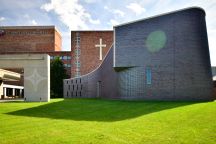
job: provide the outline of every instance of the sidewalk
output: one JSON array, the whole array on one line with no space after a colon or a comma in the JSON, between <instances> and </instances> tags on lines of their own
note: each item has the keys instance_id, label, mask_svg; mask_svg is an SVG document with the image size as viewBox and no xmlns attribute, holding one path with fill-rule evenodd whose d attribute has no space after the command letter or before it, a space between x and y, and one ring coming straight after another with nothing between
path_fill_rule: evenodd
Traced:
<instances>
[{"instance_id":1,"label":"sidewalk","mask_svg":"<svg viewBox=\"0 0 216 144\"><path fill-rule=\"evenodd\" d=\"M20 101L24 101L24 99L22 98L17 98L13 99L0 99L0 102L9 102Z\"/></svg>"}]
</instances>

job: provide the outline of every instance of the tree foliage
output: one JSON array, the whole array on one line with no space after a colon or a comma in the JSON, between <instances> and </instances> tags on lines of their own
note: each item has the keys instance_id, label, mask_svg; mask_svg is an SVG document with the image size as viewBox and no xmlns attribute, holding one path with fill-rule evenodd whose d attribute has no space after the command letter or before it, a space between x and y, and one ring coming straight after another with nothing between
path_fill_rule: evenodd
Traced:
<instances>
[{"instance_id":1,"label":"tree foliage","mask_svg":"<svg viewBox=\"0 0 216 144\"><path fill-rule=\"evenodd\" d=\"M51 72L50 76L51 81L50 86L51 84L51 98L59 98L63 97L63 79L69 78L68 77L67 73L66 75L66 70L63 63L60 59L61 58L57 57L52 61L51 60L50 68L50 72Z\"/></svg>"}]
</instances>

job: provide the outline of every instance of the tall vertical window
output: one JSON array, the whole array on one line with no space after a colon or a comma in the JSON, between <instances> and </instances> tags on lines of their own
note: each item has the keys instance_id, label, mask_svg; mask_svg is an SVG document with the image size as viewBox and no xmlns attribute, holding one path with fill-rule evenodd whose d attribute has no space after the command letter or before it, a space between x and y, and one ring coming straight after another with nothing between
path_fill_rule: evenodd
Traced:
<instances>
[{"instance_id":1,"label":"tall vertical window","mask_svg":"<svg viewBox=\"0 0 216 144\"><path fill-rule=\"evenodd\" d=\"M79 77L80 75L80 56L79 58L80 54L80 35L77 31L75 39L76 44L75 48L75 52L76 66L76 70L75 77Z\"/></svg>"},{"instance_id":2,"label":"tall vertical window","mask_svg":"<svg viewBox=\"0 0 216 144\"><path fill-rule=\"evenodd\" d=\"M146 82L147 84L151 84L152 83L152 79L151 68L150 67L146 67Z\"/></svg>"}]
</instances>

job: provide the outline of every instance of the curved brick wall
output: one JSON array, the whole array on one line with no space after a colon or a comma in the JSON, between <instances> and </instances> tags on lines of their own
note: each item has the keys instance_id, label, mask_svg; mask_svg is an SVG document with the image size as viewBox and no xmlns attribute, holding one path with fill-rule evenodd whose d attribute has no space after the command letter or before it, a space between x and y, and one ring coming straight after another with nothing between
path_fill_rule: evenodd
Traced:
<instances>
[{"instance_id":1,"label":"curved brick wall","mask_svg":"<svg viewBox=\"0 0 216 144\"><path fill-rule=\"evenodd\" d=\"M82 93L81 97L95 97L99 96L103 98L132 99L157 100L170 100L178 101L199 100L203 101L216 99L213 95L213 90L211 70L208 43L205 18L205 12L199 8L192 8L183 10L131 23L114 27L114 48L110 50L102 65L98 69L91 73L80 78L82 82L80 87L82 87ZM71 81L76 79L72 79L70 80L64 80L65 85L64 94L65 97L71 97L69 89L70 85L72 85ZM100 91L98 91L98 83L100 83Z\"/></svg>"},{"instance_id":2,"label":"curved brick wall","mask_svg":"<svg viewBox=\"0 0 216 144\"><path fill-rule=\"evenodd\" d=\"M118 96L117 91L117 73L115 73L115 71L113 67L113 48L111 47L103 62L102 63L97 69L90 73L83 76L77 78L67 79L64 80L64 96L65 98L69 98L74 97L74 98L79 97L92 98L97 97L110 98L115 98ZM98 92L98 87L100 87L99 90Z\"/></svg>"}]
</instances>

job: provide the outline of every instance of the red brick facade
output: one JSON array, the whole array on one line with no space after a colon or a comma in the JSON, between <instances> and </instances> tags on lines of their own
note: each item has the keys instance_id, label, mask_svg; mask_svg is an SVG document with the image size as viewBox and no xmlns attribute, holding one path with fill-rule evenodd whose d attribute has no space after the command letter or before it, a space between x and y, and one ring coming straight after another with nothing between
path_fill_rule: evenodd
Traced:
<instances>
[{"instance_id":1,"label":"red brick facade","mask_svg":"<svg viewBox=\"0 0 216 144\"><path fill-rule=\"evenodd\" d=\"M71 73L70 71L71 63L71 52L69 51L61 51L62 45L62 40L60 32L53 26L14 26L9 27L0 27L0 54L23 54L27 53L44 54L44 53L50 55L51 59L52 60L55 56L59 56L62 60L64 62L67 73L70 77Z\"/></svg>"},{"instance_id":2,"label":"red brick facade","mask_svg":"<svg viewBox=\"0 0 216 144\"><path fill-rule=\"evenodd\" d=\"M95 46L99 44L101 39L102 44L107 46L102 47L102 58L104 58L111 46L113 42L113 31L71 31L71 51L61 51L62 44L62 40L60 32L53 26L12 26L10 27L0 27L0 54L16 54L35 53L37 54L42 53L49 54L52 60L56 56L60 56L60 57L64 63L68 75L72 77L79 76L86 74L94 70L102 63L103 59L101 60L99 59L100 53L100 48ZM77 46L76 40L78 35L79 39L79 51L76 50Z\"/></svg>"},{"instance_id":3,"label":"red brick facade","mask_svg":"<svg viewBox=\"0 0 216 144\"><path fill-rule=\"evenodd\" d=\"M61 36L54 26L16 26L14 27L0 27L1 32L0 39L0 52L30 52L35 51L39 52L44 51L60 51L61 49Z\"/></svg>"},{"instance_id":4,"label":"red brick facade","mask_svg":"<svg viewBox=\"0 0 216 144\"><path fill-rule=\"evenodd\" d=\"M107 46L102 48L102 58L104 58L113 43L113 31L72 31L71 34L71 50L72 62L71 73L72 73L71 77L79 76L84 75L94 70L104 61L99 59L100 53L99 49L101 48L94 46L99 44L100 43L100 39L102 39L102 44L104 44Z\"/></svg>"}]
</instances>

